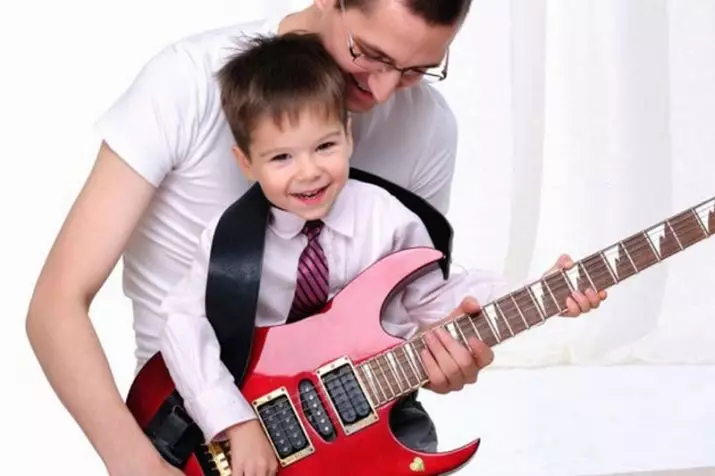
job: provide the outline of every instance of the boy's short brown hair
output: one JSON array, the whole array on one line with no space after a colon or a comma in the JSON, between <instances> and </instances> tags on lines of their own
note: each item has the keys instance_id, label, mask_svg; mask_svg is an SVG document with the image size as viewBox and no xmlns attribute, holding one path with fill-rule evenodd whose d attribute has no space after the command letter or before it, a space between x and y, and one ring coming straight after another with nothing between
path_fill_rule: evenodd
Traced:
<instances>
[{"instance_id":1,"label":"boy's short brown hair","mask_svg":"<svg viewBox=\"0 0 715 476\"><path fill-rule=\"evenodd\" d=\"M239 148L248 156L252 132L260 121L269 118L280 128L287 118L292 123L307 109L311 109L328 117L338 119L346 126L348 113L345 102L345 80L343 72L324 47L319 35L306 33L288 33L281 35L259 35L246 40L245 48L233 56L219 71L217 75L220 84L222 107L233 135Z\"/></svg>"}]
</instances>

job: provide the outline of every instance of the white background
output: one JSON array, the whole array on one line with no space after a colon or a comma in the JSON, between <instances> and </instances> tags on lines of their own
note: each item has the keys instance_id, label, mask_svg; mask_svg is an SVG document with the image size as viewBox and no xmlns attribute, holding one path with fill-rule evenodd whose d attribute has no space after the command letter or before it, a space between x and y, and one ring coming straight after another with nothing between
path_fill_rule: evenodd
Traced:
<instances>
[{"instance_id":1,"label":"white background","mask_svg":"<svg viewBox=\"0 0 715 476\"><path fill-rule=\"evenodd\" d=\"M456 229L455 252L459 264L501 269L515 286L542 273L562 251L580 258L715 194L715 0L478 0L453 50L449 80L439 86L456 112L461 131L458 167L450 216ZM705 242L613 290L604 308L575 321L557 320L497 349L497 360L479 384L455 396L425 399L439 423L445 448L481 435L485 443L465 474L570 475L715 464L715 242ZM102 474L102 464L46 383L26 341L23 324L34 281L61 222L92 164L98 143L91 125L129 83L147 59L167 43L189 33L257 18L306 1L184 0L65 1L31 0L0 5L0 209L2 218L0 292L5 327L0 337L0 396L4 412L0 451L18 464L32 463L23 474ZM130 385L134 368L130 309L115 272L94 303L91 314L122 392Z\"/></svg>"}]
</instances>

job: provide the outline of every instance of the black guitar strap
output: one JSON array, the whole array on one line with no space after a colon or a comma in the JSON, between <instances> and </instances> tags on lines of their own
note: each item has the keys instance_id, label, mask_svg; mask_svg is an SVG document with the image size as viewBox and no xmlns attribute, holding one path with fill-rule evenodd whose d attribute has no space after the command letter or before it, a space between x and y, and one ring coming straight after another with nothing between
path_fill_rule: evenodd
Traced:
<instances>
[{"instance_id":1,"label":"black guitar strap","mask_svg":"<svg viewBox=\"0 0 715 476\"><path fill-rule=\"evenodd\" d=\"M221 359L234 377L237 385L241 384L249 361L256 314L258 295L261 278L266 229L268 224L270 205L258 184L254 185L225 211L217 224L211 250L205 301L206 315L216 334L221 348ZM440 263L445 279L448 277L451 258L452 228L446 217L419 196L396 184L361 170L351 168L350 173L351 178L383 187L422 219L435 246L444 256Z\"/></svg>"}]
</instances>

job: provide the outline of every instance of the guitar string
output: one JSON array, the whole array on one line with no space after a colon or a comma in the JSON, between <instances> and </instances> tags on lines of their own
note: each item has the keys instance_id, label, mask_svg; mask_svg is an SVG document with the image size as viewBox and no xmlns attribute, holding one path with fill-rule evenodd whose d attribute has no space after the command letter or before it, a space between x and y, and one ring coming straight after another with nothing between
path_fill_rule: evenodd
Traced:
<instances>
[{"instance_id":1,"label":"guitar string","mask_svg":"<svg viewBox=\"0 0 715 476\"><path fill-rule=\"evenodd\" d=\"M465 331L463 320L467 315L459 316L447 323L441 325L443 328L451 324L458 326L460 332L465 339L467 334L484 341L484 335L491 337L495 345L533 326L544 322L546 318L551 317L557 313L544 317L547 313L540 313L535 300L528 294L528 300L530 304L526 305L511 302L512 297L517 293L533 286L551 277L556 276L561 273L562 277L559 281L566 281L573 283L564 271L557 271L533 283L485 305L485 308L492 306L501 311L497 318L497 329L511 334L498 337L493 331L491 326L484 321L489 317L485 317L483 312L477 315L468 317L472 320L471 325L467 324ZM394 369L389 362L382 363L380 359L384 359L382 354L368 360L377 365L378 370L384 375L382 379L389 388L389 392L380 387L381 392L373 392L378 394L378 399L381 400L379 393L387 396L389 393L388 402L394 394L400 396L403 386L400 382L404 381L412 388L410 380L406 375L405 367L408 366L409 372L414 377L420 377L410 368L411 362L403 349L402 356L393 351L392 355L399 365L399 369ZM593 283L600 282L600 278L607 277L613 285L647 268L636 269L629 261L625 261L631 273L626 278L614 279L613 275L618 275L620 270L611 268L607 258L608 254L620 254L620 242L597 253L584 259L598 258L598 266L602 268L600 272L587 272L590 266L583 264L583 260L576 264L581 264L587 269L584 278L578 278L583 283L588 282L588 276ZM704 219L698 211L695 207L668 221L675 230L672 234L685 236L690 232L697 230L699 237L691 245L710 237L712 232L706 232L709 228L708 223L711 219L704 223L697 222ZM643 256L642 252L647 249L649 261L654 259L654 252L648 242L649 238L649 232L660 226L668 226L664 221L624 240L639 238L638 246L630 247L623 245L629 252L632 260L638 263ZM571 287L567 284L553 285L545 284L555 296L559 296L561 291L568 290L570 295ZM423 334L409 341L414 347L420 347L416 352L421 353L426 347L421 338ZM506 311L496 304L507 299L516 312L512 310ZM529 322L526 316L534 316L533 311L537 311L540 321L533 323ZM499 329L499 320L507 322L507 329ZM555 303L560 312L565 311L567 307L561 308ZM657 263L659 259L655 259L648 267ZM513 335L508 329L516 329ZM693 215L691 210L698 214L697 218ZM401 391L394 393L394 387ZM471 326L480 327L476 331ZM553 298L549 295L549 300L554 302ZM684 222L686 222L685 226L678 226ZM627 260L627 257L619 257L623 260ZM678 245L673 237L673 244ZM481 321L473 321L481 317ZM518 324L516 327L508 324ZM676 252L680 251L679 245ZM400 373L404 374L402 379Z\"/></svg>"},{"instance_id":2,"label":"guitar string","mask_svg":"<svg viewBox=\"0 0 715 476\"><path fill-rule=\"evenodd\" d=\"M400 369L394 369L387 361L384 365L380 360L384 353L378 355L364 361L358 365L370 364L374 363L383 375L383 377L375 376L375 379L380 379L390 387L389 396L385 388L379 387L380 383L378 381L376 389L381 391L375 396L381 402L374 402L380 406L383 400L379 394L380 393L388 397L386 402L398 397L406 392L394 392L393 387L397 387L400 391L402 387L397 380L405 380L398 378L396 379L390 376L397 370L404 371L405 367L410 368L410 373L417 379L421 377L411 370L409 357L405 356L404 358L395 354L393 349L393 356L402 368ZM637 258L642 257L641 251L647 250L649 260L654 252L651 247L650 238L647 236L649 231L661 226L667 226L666 221L664 221L628 238L598 253L604 255L610 252L612 254L619 254L619 244L634 238L642 236L638 243L638 245L629 250L629 254L633 261L638 262ZM669 220L672 228L679 230L675 233L683 235L698 228L702 234L703 229L700 223L696 221L694 216L687 212L696 210L696 208L682 212L682 213L674 219ZM456 325L460 326L460 330L463 334L466 331L457 322L466 318L471 319L473 324L482 327L478 330L485 334L490 333L497 344L513 336L509 335L499 340L492 330L490 325L486 322L487 317L482 313L472 316L466 314L456 317L449 322L441 325L439 327L454 323ZM415 345L415 339L421 348L416 352L421 353L427 347L422 340L422 334L403 343L396 347L404 347L407 343ZM547 283L547 289L550 289L555 298L561 291L568 289L570 294L570 286L561 284L549 287ZM524 321L521 319L521 315L510 316L506 316L506 313L501 313L505 316L498 319L505 321L519 322L521 327ZM557 271L554 273L546 276L520 289L524 289L536 285L550 277L560 274L566 274L562 271ZM518 306L526 316L531 311L537 310L538 304L535 303L524 306ZM598 281L597 277L601 277L612 274L609 270L609 266L604 264L602 273L595 273L596 279L591 274L591 280ZM310 392L299 391L290 394L291 400L299 399L305 394ZM329 398L328 394L322 387L318 386L314 391L321 396L325 398ZM466 332L481 340L485 340L469 326L468 325ZM488 307L503 299L507 299L511 295L507 295L483 306ZM416 387L413 386L406 391L408 392L413 390L426 383L423 378L421 383ZM424 373L423 365L419 358L419 373ZM628 264L629 268L634 268L627 257L622 257ZM676 226L686 220L689 221L683 228ZM703 235L698 241L699 242L712 235L712 231L711 234L706 236ZM708 225L709 221L704 221L705 229L709 229ZM332 378L326 379L326 384L334 378L339 378L333 375ZM515 335L529 328L526 327L513 334ZM636 270L630 276L638 273L646 268L640 270ZM563 276L563 279L571 281L567 276ZM651 264L655 264L659 261L657 259ZM702 220L702 217L698 213L698 217ZM374 371L371 364L370 371ZM540 319L540 323L546 319ZM531 303L535 300L530 298ZM557 314L545 317L552 317ZM370 393L377 393L371 390ZM560 307L558 311L563 311ZM612 276L609 280L613 281ZM699 208L705 207L705 204ZM618 270L612 270L617 273ZM621 280L616 281L616 283L620 282ZM552 302L553 298L549 297ZM710 211L711 215L714 212ZM674 234L671 231L671 236ZM548 291L543 294L548 294ZM403 355L406 353L403 350ZM409 379L406 380L409 384ZM681 250L679 248L676 252Z\"/></svg>"},{"instance_id":3,"label":"guitar string","mask_svg":"<svg viewBox=\"0 0 715 476\"><path fill-rule=\"evenodd\" d=\"M570 293L565 297L570 297L571 287L567 284L549 285L548 283L543 286L552 292L545 291L541 294L548 296L549 301L558 307L558 312L548 315L539 311L546 306L539 306L535 299L528 295L529 304L516 304L511 301L514 294L541 283L551 277L561 275L560 281L567 281L573 284L565 271L557 271L513 292L484 305L480 313L473 315L464 315L458 316L446 323L438 326L444 328L449 324L457 325L462 334L467 333L485 342L485 335L495 341L493 345L497 344L535 325L543 323L546 319L566 310L566 307L560 308L554 301L564 290ZM610 264L598 255L620 255L619 244L614 245L588 258L599 256L599 266L603 269L599 272L586 273L583 278L578 277L583 282L589 282L588 275L594 282L599 282L599 278L607 277L610 282L614 285L658 263L659 259L653 257L655 253L648 242L647 232L658 226L657 225L641 233L638 245L631 248L626 247L632 260L637 263L643 256L642 251L647 250L648 260L656 259L647 266L640 269L635 269L626 256L620 258L627 263L630 273L624 278L614 280L613 274L618 275L618 269L611 269ZM713 234L705 235L703 227L689 214L690 218L682 217L689 220L688 224L678 229L678 234L683 235L698 229L700 236L693 244L704 240ZM493 330L494 325L490 325L486 321L489 317L485 315L483 309L493 307L501 312L496 317L496 328L508 334L499 336ZM496 304L505 300L515 309L506 311ZM417 341L420 353L426 346L421 338L423 334L412 339ZM531 324L526 316L539 316L539 321ZM395 356L402 367L410 362L405 359ZM469 319L473 322L464 329L462 321ZM384 373L385 366L378 359L377 363ZM506 321L506 328L499 329L500 325L500 321ZM673 219L672 224L675 229L679 222ZM508 329L518 329L512 334ZM476 332L471 326L479 327ZM635 235L623 241L639 236ZM676 253L682 250L678 247ZM582 261L574 264L582 264ZM593 288L589 284L588 288Z\"/></svg>"}]
</instances>

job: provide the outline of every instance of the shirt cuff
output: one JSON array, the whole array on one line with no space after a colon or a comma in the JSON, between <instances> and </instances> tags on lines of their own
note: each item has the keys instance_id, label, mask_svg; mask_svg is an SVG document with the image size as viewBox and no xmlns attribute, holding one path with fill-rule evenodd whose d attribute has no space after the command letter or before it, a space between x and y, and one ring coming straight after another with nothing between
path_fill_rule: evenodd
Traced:
<instances>
[{"instance_id":1,"label":"shirt cuff","mask_svg":"<svg viewBox=\"0 0 715 476\"><path fill-rule=\"evenodd\" d=\"M185 401L186 410L203 433L207 443L213 441L225 439L224 431L231 426L254 419L256 415L253 408L236 387L232 384L213 387L190 401Z\"/></svg>"}]
</instances>

